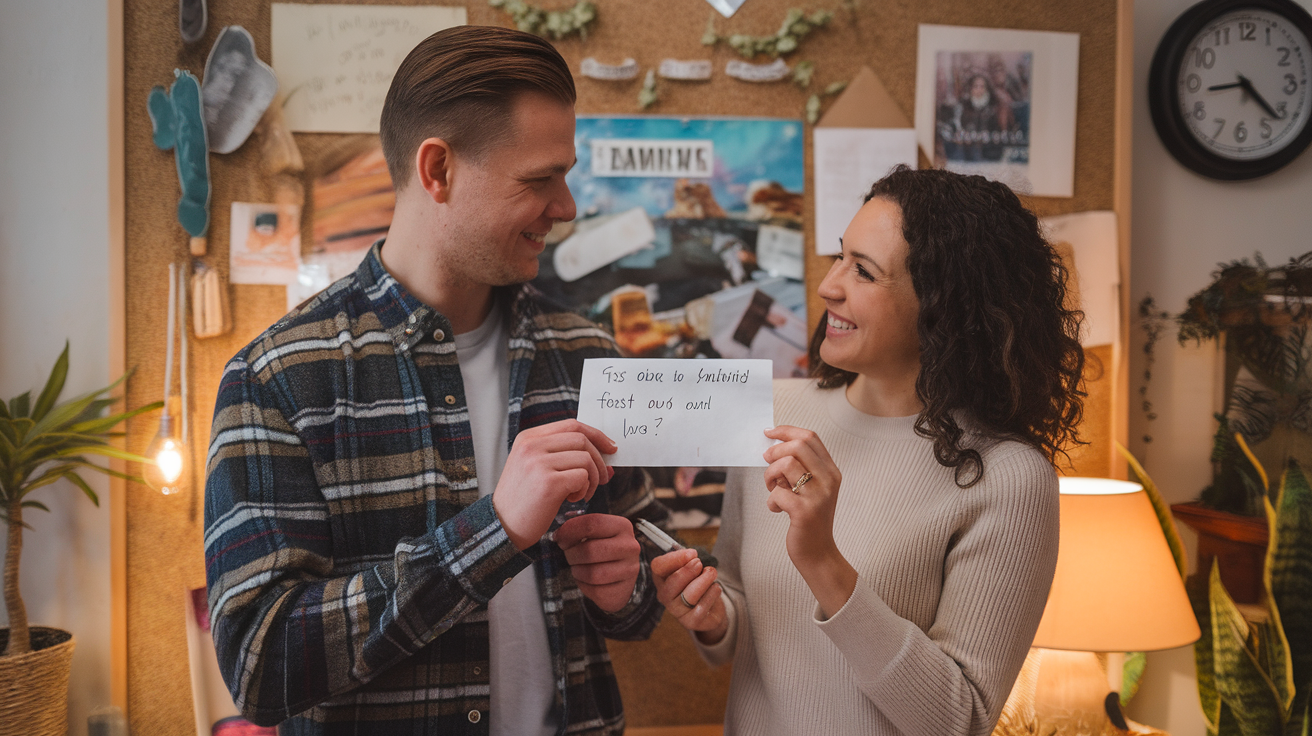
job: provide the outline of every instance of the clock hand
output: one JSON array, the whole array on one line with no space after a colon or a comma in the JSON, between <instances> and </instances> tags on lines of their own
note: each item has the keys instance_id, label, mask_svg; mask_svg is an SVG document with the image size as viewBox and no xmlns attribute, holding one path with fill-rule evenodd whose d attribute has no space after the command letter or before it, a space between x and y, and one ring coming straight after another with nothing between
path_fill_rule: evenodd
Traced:
<instances>
[{"instance_id":1,"label":"clock hand","mask_svg":"<svg viewBox=\"0 0 1312 736\"><path fill-rule=\"evenodd\" d=\"M1250 94L1269 115L1274 119L1280 119L1281 117L1275 111L1259 93L1247 78L1242 75L1238 75L1239 82L1245 91Z\"/></svg>"},{"instance_id":2,"label":"clock hand","mask_svg":"<svg viewBox=\"0 0 1312 736\"><path fill-rule=\"evenodd\" d=\"M1242 83L1238 82L1234 83L1224 84L1209 86L1207 91L1216 91L1229 89L1233 88L1242 87Z\"/></svg>"}]
</instances>

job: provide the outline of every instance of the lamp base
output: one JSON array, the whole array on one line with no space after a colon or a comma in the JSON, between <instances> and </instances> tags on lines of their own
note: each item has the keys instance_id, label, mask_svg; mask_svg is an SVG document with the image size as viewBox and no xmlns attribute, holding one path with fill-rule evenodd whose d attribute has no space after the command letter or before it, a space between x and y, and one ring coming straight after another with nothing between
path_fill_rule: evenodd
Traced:
<instances>
[{"instance_id":1,"label":"lamp base","mask_svg":"<svg viewBox=\"0 0 1312 736\"><path fill-rule=\"evenodd\" d=\"M1150 734L1168 736L1165 732L1126 720L1127 729L1118 728L1109 712L1109 704L1116 716L1120 716L1117 698L1109 686L1106 668L1098 655L1090 652L1069 651L1034 648L1030 652L994 731L992 736L1027 736L1038 733L1060 736L1123 736L1127 734Z\"/></svg>"}]
</instances>

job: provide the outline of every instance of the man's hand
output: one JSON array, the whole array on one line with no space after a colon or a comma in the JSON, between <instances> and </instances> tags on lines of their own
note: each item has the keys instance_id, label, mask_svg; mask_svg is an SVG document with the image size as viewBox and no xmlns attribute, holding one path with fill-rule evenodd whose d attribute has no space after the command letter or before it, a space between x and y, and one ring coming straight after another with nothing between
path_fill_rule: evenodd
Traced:
<instances>
[{"instance_id":1,"label":"man's hand","mask_svg":"<svg viewBox=\"0 0 1312 736\"><path fill-rule=\"evenodd\" d=\"M566 501L576 502L590 499L599 485L608 482L615 472L603 462L602 455L614 453L618 446L599 430L571 419L527 429L517 435L493 495L493 506L512 542L521 550L529 548L547 532L562 503Z\"/></svg>"},{"instance_id":2,"label":"man's hand","mask_svg":"<svg viewBox=\"0 0 1312 736\"><path fill-rule=\"evenodd\" d=\"M555 532L555 540L564 552L580 591L605 612L615 612L624 607L632 595L639 574L641 546L635 538L632 524L626 517L594 513L581 515L565 522Z\"/></svg>"}]
</instances>

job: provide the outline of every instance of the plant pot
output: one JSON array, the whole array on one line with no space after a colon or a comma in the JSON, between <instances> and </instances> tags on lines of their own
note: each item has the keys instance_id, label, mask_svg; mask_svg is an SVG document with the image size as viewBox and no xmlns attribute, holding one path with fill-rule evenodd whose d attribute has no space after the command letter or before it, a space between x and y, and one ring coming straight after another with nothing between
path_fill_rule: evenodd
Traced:
<instances>
[{"instance_id":1,"label":"plant pot","mask_svg":"<svg viewBox=\"0 0 1312 736\"><path fill-rule=\"evenodd\" d=\"M59 629L33 626L30 630L33 651L25 654L0 658L0 736L65 736L67 732L67 700L69 673L75 642L71 633ZM0 631L0 653L8 643L9 629L3 627Z\"/></svg>"},{"instance_id":2,"label":"plant pot","mask_svg":"<svg viewBox=\"0 0 1312 736\"><path fill-rule=\"evenodd\" d=\"M1266 517L1243 516L1211 509L1196 503L1171 505L1172 515L1197 532L1197 569L1203 579L1207 580L1214 558L1220 566L1220 575L1224 586L1236 603L1252 604L1259 602L1263 588L1263 574L1269 535Z\"/></svg>"}]
</instances>

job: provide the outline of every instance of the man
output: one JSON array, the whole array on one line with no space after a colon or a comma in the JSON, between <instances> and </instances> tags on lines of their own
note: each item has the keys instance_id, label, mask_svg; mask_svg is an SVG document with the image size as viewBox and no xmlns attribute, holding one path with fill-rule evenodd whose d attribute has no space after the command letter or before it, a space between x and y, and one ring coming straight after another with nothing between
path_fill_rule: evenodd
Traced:
<instances>
[{"instance_id":1,"label":"man","mask_svg":"<svg viewBox=\"0 0 1312 736\"><path fill-rule=\"evenodd\" d=\"M353 273L280 321L230 361L220 386L208 464L205 541L212 627L221 669L242 714L259 724L281 723L284 734L617 734L623 731L622 707L602 637L646 638L661 612L629 517L664 518L641 472L608 469L602 457L616 448L602 432L574 421L583 359L617 354L611 336L582 318L545 303L530 286L548 229L576 214L564 177L574 163L574 85L567 65L546 41L513 30L467 26L441 32L420 43L396 72L379 129L398 200L389 233Z\"/></svg>"}]
</instances>

